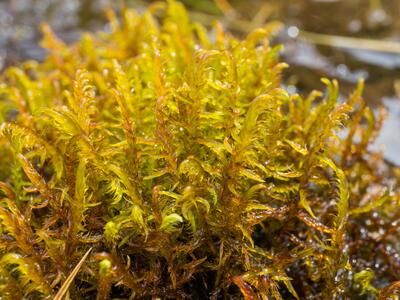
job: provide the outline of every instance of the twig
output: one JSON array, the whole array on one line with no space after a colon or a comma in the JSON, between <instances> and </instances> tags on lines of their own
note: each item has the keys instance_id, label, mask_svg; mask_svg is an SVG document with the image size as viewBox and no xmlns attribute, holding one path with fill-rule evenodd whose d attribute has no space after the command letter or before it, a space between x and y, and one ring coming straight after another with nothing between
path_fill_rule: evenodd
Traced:
<instances>
[{"instance_id":1,"label":"twig","mask_svg":"<svg viewBox=\"0 0 400 300\"><path fill-rule=\"evenodd\" d=\"M300 31L299 38L305 41L311 42L315 44L328 46L340 48L344 48L366 50L378 52L383 52L387 53L400 54L400 43L392 41L377 40L361 38L348 37L332 35L313 33L312 32Z\"/></svg>"},{"instance_id":2,"label":"twig","mask_svg":"<svg viewBox=\"0 0 400 300\"><path fill-rule=\"evenodd\" d=\"M75 277L78 273L80 269L90 252L91 252L92 248L90 248L81 259L79 262L67 278L63 285L62 285L60 289L56 295L53 300L62 300L68 289Z\"/></svg>"}]
</instances>

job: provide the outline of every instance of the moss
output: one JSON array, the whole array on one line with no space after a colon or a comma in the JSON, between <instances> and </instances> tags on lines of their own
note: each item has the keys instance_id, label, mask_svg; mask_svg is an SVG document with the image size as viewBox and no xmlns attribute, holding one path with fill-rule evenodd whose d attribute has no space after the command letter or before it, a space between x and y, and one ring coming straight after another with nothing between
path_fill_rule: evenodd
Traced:
<instances>
[{"instance_id":1,"label":"moss","mask_svg":"<svg viewBox=\"0 0 400 300\"><path fill-rule=\"evenodd\" d=\"M242 40L233 37L217 23L211 31L190 21L182 5L174 1L153 5L141 15L128 8L122 11L120 20L109 10L111 33L85 34L75 45L65 45L44 25L42 45L49 50L44 62L29 62L8 69L1 75L0 108L1 133L0 138L0 298L52 299L86 252L93 248L69 289L70 299L139 298L190 299L282 299L374 297L383 287L396 280L398 242L397 221L399 217L397 181L391 176L380 155L367 150L383 122L366 105L361 95L363 83L345 102L340 102L337 82L324 79L326 92L313 92L310 96L289 95L281 85L280 73L287 66L278 60L279 48L270 45L269 38L274 29L273 25L258 29ZM399 286L396 282L381 292L389 296Z\"/></svg>"}]
</instances>

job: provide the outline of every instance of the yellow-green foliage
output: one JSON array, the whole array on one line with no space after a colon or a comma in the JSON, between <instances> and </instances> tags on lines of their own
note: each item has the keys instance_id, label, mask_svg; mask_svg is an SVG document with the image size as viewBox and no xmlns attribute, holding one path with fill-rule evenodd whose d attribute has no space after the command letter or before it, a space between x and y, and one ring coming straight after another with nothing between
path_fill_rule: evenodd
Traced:
<instances>
[{"instance_id":1,"label":"yellow-green foliage","mask_svg":"<svg viewBox=\"0 0 400 300\"><path fill-rule=\"evenodd\" d=\"M308 96L290 95L281 87L280 74L285 65L278 61L279 47L272 47L268 40L274 25L258 29L242 40L233 37L217 23L210 31L190 21L182 5L172 0L165 4L155 4L142 14L123 8L120 19L109 11L111 33L86 34L75 44L67 46L45 25L42 44L49 52L44 62L29 62L7 69L0 77L0 299L52 299L89 248L94 247L69 289L69 299L105 299L109 297L131 299L209 299L343 299L349 297L376 296L381 288L398 278L398 262L388 250L400 251L396 228L399 215L395 182L388 177L380 156L369 152L367 148L381 124L361 98L362 85L344 102L340 102L337 81L323 80L327 92L315 92ZM386 296L395 290L396 284L385 290Z\"/></svg>"}]
</instances>

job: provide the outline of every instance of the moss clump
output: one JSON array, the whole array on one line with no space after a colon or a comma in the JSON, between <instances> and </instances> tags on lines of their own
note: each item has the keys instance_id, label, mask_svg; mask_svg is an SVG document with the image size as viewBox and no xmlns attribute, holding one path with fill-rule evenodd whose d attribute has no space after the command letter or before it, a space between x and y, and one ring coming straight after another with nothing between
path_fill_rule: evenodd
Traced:
<instances>
[{"instance_id":1,"label":"moss clump","mask_svg":"<svg viewBox=\"0 0 400 300\"><path fill-rule=\"evenodd\" d=\"M1 78L0 111L0 295L0 299L52 299L86 252L92 249L68 290L71 299L106 299L110 297L148 299L238 299L300 299L311 298L324 299L373 296L397 277L394 267L399 263L393 253L399 252L397 222L399 216L397 183L387 176L380 155L369 152L367 147L381 125L361 98L362 83L346 102L339 102L337 82L325 80L326 93L315 92L305 98L287 93L280 85L280 72L286 66L278 61L279 47L271 47L267 40L274 26L258 29L242 40L234 38L216 25L210 33L200 25L191 23L182 5L171 0L166 4L153 5L141 15L129 9L122 10L121 24L110 11L111 33L84 36L75 45L67 46L45 26L42 45L50 51L43 63L29 62L5 71ZM391 295L399 284L395 283L382 291L382 295Z\"/></svg>"}]
</instances>

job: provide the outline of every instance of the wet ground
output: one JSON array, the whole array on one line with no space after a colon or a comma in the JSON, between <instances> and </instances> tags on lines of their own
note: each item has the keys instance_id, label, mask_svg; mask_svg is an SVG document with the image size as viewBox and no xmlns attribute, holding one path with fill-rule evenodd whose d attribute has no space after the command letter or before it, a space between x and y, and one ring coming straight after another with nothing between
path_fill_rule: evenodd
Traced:
<instances>
[{"instance_id":1,"label":"wet ground","mask_svg":"<svg viewBox=\"0 0 400 300\"><path fill-rule=\"evenodd\" d=\"M285 50L282 54L284 60L290 63L291 67L286 73L285 81L291 90L296 91L295 86L302 92L322 88L319 77L339 78L343 94L348 94L354 87L360 76L366 79L366 98L372 106L386 105L389 113L382 132L374 147L383 149L387 160L400 165L400 135L397 130L400 126L400 0L226 0L182 0L193 10L193 18L206 23L218 18L229 28L239 35L270 20L280 20L285 24L285 28L279 35L277 41L285 45ZM63 40L71 42L79 38L82 31L95 31L107 29L103 10L109 6L118 7L118 1L105 0L0 0L0 70L26 59L41 59L45 52L37 45L40 38L38 27L41 22L48 22ZM128 5L142 9L146 5L146 1L125 0ZM351 37L350 41L342 37Z\"/></svg>"}]
</instances>

